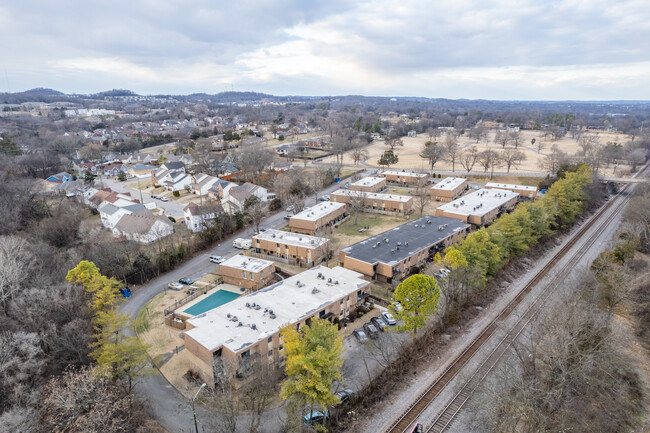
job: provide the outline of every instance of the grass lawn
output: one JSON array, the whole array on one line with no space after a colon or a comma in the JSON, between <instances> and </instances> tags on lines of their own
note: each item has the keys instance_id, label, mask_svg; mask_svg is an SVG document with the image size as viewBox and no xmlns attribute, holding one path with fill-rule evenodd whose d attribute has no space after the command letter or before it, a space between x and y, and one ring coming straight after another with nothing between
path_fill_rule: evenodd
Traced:
<instances>
[{"instance_id":1,"label":"grass lawn","mask_svg":"<svg viewBox=\"0 0 650 433\"><path fill-rule=\"evenodd\" d=\"M341 169L341 171L340 178L343 179L347 178L353 175L362 171L364 169Z\"/></svg>"},{"instance_id":2,"label":"grass lawn","mask_svg":"<svg viewBox=\"0 0 650 433\"><path fill-rule=\"evenodd\" d=\"M375 296L390 301L393 294L390 285L386 285L380 284L375 283L370 286L370 293Z\"/></svg>"},{"instance_id":3,"label":"grass lawn","mask_svg":"<svg viewBox=\"0 0 650 433\"><path fill-rule=\"evenodd\" d=\"M354 236L358 236L362 235L369 237L376 234L401 224L407 221L405 218L379 214L359 213L357 217L357 223L355 226L355 216L351 215L349 219L339 226L336 230L337 235ZM362 228L367 226L371 228L367 231L362 233L358 231Z\"/></svg>"},{"instance_id":4,"label":"grass lawn","mask_svg":"<svg viewBox=\"0 0 650 433\"><path fill-rule=\"evenodd\" d=\"M470 182L483 183L494 182L512 184L529 186L533 186L537 187L540 182L544 180L543 178L535 177L528 177L506 176L495 176L491 181L488 174L485 176L466 176Z\"/></svg>"}]
</instances>

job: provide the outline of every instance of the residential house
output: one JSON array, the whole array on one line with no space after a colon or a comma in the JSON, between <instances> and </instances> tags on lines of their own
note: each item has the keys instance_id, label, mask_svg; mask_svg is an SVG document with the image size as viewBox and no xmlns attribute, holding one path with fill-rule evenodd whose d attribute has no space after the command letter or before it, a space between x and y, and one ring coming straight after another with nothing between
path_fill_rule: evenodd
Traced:
<instances>
[{"instance_id":1,"label":"residential house","mask_svg":"<svg viewBox=\"0 0 650 433\"><path fill-rule=\"evenodd\" d=\"M202 173L191 176L191 185L193 193L202 196L207 196L209 191L216 183L221 180L217 177L212 176Z\"/></svg>"},{"instance_id":2,"label":"residential house","mask_svg":"<svg viewBox=\"0 0 650 433\"><path fill-rule=\"evenodd\" d=\"M73 180L73 176L69 173L65 172L61 172L56 174L52 175L45 179L47 182L54 183L60 183L67 182Z\"/></svg>"},{"instance_id":3,"label":"residential house","mask_svg":"<svg viewBox=\"0 0 650 433\"><path fill-rule=\"evenodd\" d=\"M184 209L184 218L187 228L194 232L199 232L204 230L212 224L217 216L223 213L223 208L221 204L214 204L198 205L195 203L189 203Z\"/></svg>"},{"instance_id":4,"label":"residential house","mask_svg":"<svg viewBox=\"0 0 650 433\"><path fill-rule=\"evenodd\" d=\"M113 229L113 233L114 237L146 244L150 243L172 234L174 231L173 224L167 217L154 215L149 210L139 211L139 212L122 216Z\"/></svg>"},{"instance_id":5,"label":"residential house","mask_svg":"<svg viewBox=\"0 0 650 433\"><path fill-rule=\"evenodd\" d=\"M103 226L109 229L113 229L123 216L135 213L139 211L146 210L145 206L139 203L134 203L127 205L121 206L105 201L99 205L98 209Z\"/></svg>"},{"instance_id":6,"label":"residential house","mask_svg":"<svg viewBox=\"0 0 650 433\"><path fill-rule=\"evenodd\" d=\"M208 191L208 195L211 199L216 200L222 200L229 190L231 188L238 185L235 183L222 179L218 179L212 186Z\"/></svg>"},{"instance_id":7,"label":"residential house","mask_svg":"<svg viewBox=\"0 0 650 433\"><path fill-rule=\"evenodd\" d=\"M140 178L146 178L151 176L153 171L157 169L155 166L142 164L137 164L128 168L128 173L133 176Z\"/></svg>"},{"instance_id":8,"label":"residential house","mask_svg":"<svg viewBox=\"0 0 650 433\"><path fill-rule=\"evenodd\" d=\"M121 172L128 173L128 168L124 165L121 163L113 163L111 164L105 165L102 169L104 175L107 176L116 176Z\"/></svg>"},{"instance_id":9,"label":"residential house","mask_svg":"<svg viewBox=\"0 0 650 433\"><path fill-rule=\"evenodd\" d=\"M222 203L226 212L233 214L239 211L243 211L245 202L249 197L256 196L260 201L265 202L267 201L269 195L267 189L257 185L248 182L238 186L231 187L225 194Z\"/></svg>"}]
</instances>

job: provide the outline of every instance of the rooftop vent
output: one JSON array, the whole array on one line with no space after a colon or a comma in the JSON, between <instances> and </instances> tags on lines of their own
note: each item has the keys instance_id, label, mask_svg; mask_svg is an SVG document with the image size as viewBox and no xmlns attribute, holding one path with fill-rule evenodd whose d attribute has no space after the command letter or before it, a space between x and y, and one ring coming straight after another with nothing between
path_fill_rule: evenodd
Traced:
<instances>
[{"instance_id":1,"label":"rooftop vent","mask_svg":"<svg viewBox=\"0 0 650 433\"><path fill-rule=\"evenodd\" d=\"M417 228L418 226L418 224L416 224L413 226Z\"/></svg>"},{"instance_id":2,"label":"rooftop vent","mask_svg":"<svg viewBox=\"0 0 650 433\"><path fill-rule=\"evenodd\" d=\"M262 307L258 304L256 304L254 308L256 309L254 310L260 310L261 308Z\"/></svg>"},{"instance_id":3,"label":"rooftop vent","mask_svg":"<svg viewBox=\"0 0 650 433\"><path fill-rule=\"evenodd\" d=\"M251 306L249 302L246 302L245 305L247 308L251 308L249 307Z\"/></svg>"},{"instance_id":4,"label":"rooftop vent","mask_svg":"<svg viewBox=\"0 0 650 433\"><path fill-rule=\"evenodd\" d=\"M275 238L276 237L275 233L271 235L273 236L271 237Z\"/></svg>"},{"instance_id":5,"label":"rooftop vent","mask_svg":"<svg viewBox=\"0 0 650 433\"><path fill-rule=\"evenodd\" d=\"M331 283L332 281L332 279L330 278L328 278L328 283Z\"/></svg>"},{"instance_id":6,"label":"rooftop vent","mask_svg":"<svg viewBox=\"0 0 650 433\"><path fill-rule=\"evenodd\" d=\"M312 294L315 294L319 292L319 289L315 287L312 289Z\"/></svg>"},{"instance_id":7,"label":"rooftop vent","mask_svg":"<svg viewBox=\"0 0 650 433\"><path fill-rule=\"evenodd\" d=\"M251 329L256 330L257 328L256 323L255 325L254 323L250 325Z\"/></svg>"},{"instance_id":8,"label":"rooftop vent","mask_svg":"<svg viewBox=\"0 0 650 433\"><path fill-rule=\"evenodd\" d=\"M230 319L231 318L231 314L229 313L227 313L227 318Z\"/></svg>"},{"instance_id":9,"label":"rooftop vent","mask_svg":"<svg viewBox=\"0 0 650 433\"><path fill-rule=\"evenodd\" d=\"M270 314L270 319L275 319L276 317L276 315L274 314Z\"/></svg>"},{"instance_id":10,"label":"rooftop vent","mask_svg":"<svg viewBox=\"0 0 650 433\"><path fill-rule=\"evenodd\" d=\"M395 251L395 249L391 249L391 253L394 253Z\"/></svg>"},{"instance_id":11,"label":"rooftop vent","mask_svg":"<svg viewBox=\"0 0 650 433\"><path fill-rule=\"evenodd\" d=\"M244 325L243 324L242 322L238 322L238 325L236 326L240 327Z\"/></svg>"},{"instance_id":12,"label":"rooftop vent","mask_svg":"<svg viewBox=\"0 0 650 433\"><path fill-rule=\"evenodd\" d=\"M408 246L408 242L405 242L405 246Z\"/></svg>"}]
</instances>

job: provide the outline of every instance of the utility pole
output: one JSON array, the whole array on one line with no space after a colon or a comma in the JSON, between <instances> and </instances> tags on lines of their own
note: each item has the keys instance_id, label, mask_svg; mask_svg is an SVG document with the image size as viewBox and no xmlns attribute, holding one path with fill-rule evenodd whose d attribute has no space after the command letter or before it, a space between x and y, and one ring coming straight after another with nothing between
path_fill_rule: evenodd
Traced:
<instances>
[{"instance_id":1,"label":"utility pole","mask_svg":"<svg viewBox=\"0 0 650 433\"><path fill-rule=\"evenodd\" d=\"M199 433L197 419L196 420L195 404L195 400L202 389L207 386L204 382L194 396L191 401L195 428L196 433Z\"/></svg>"}]
</instances>

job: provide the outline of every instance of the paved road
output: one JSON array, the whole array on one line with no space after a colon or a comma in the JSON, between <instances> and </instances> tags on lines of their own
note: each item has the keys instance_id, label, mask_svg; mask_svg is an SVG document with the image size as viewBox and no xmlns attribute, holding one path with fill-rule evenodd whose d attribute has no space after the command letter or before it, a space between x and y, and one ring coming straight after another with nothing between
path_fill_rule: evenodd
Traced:
<instances>
[{"instance_id":1,"label":"paved road","mask_svg":"<svg viewBox=\"0 0 650 433\"><path fill-rule=\"evenodd\" d=\"M167 381L161 374L143 379L138 385L136 391L143 401L148 403L149 413L168 430L174 432L188 432L193 430L193 419L190 402ZM189 260L177 268L150 281L134 290L132 296L124 301L120 306L120 310L135 319L140 309L150 300L159 293L165 290L168 283L186 277L197 279L214 270L216 266L209 262L209 255L219 255L228 258L242 252L232 246L232 238L227 238L221 243ZM197 416L200 425L205 426L207 432L214 424L217 415L202 407L197 406ZM265 219L259 227L280 229L286 225L284 218L287 212L280 212ZM268 412L263 419L263 431L273 432L278 431L277 426L278 421L277 410ZM340 184L334 184L320 191L318 196L328 194L339 188ZM254 234L254 228L250 228L240 233L236 237L251 238ZM305 200L306 207L315 204L315 199L313 195Z\"/></svg>"}]
</instances>

